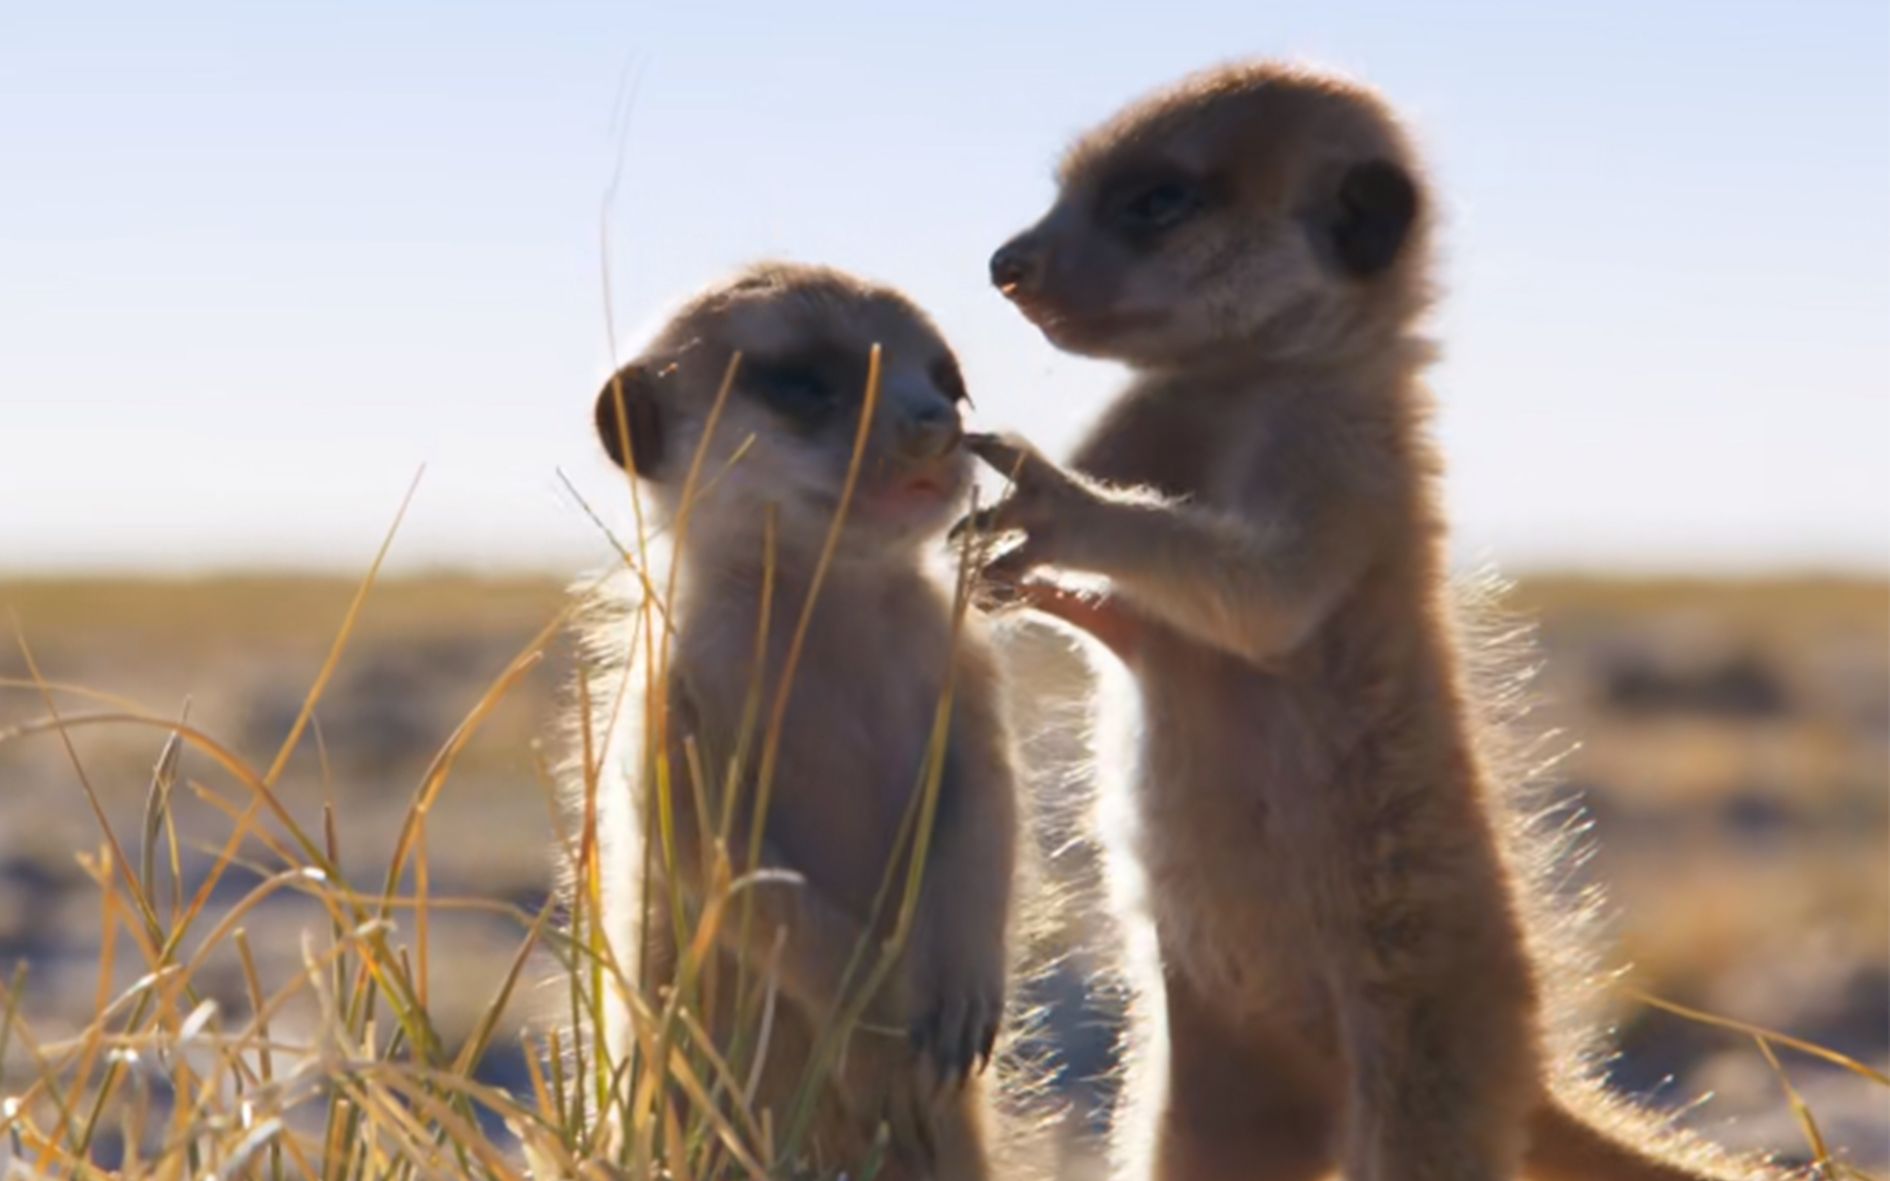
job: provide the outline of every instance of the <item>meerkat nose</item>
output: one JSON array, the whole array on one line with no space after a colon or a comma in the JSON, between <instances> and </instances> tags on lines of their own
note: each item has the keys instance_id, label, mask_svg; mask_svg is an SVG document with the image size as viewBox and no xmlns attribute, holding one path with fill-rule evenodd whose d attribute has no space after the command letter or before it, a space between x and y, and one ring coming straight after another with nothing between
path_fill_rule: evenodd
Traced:
<instances>
[{"instance_id":1,"label":"meerkat nose","mask_svg":"<svg viewBox=\"0 0 1890 1181\"><path fill-rule=\"evenodd\" d=\"M915 459L934 459L947 454L958 445L962 437L962 427L955 409L942 405L925 407L909 415L903 426L901 441L904 451Z\"/></svg>"},{"instance_id":2,"label":"meerkat nose","mask_svg":"<svg viewBox=\"0 0 1890 1181\"><path fill-rule=\"evenodd\" d=\"M1008 295L1024 289L1035 281L1039 265L1039 253L1034 244L1020 236L998 249L990 260L990 274L992 283L1002 292Z\"/></svg>"}]
</instances>

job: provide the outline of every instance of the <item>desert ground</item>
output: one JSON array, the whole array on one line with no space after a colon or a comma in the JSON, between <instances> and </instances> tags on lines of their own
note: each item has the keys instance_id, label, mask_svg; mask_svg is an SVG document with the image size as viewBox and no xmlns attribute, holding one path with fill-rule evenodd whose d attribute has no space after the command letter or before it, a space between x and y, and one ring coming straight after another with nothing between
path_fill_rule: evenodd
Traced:
<instances>
[{"instance_id":1,"label":"desert ground","mask_svg":"<svg viewBox=\"0 0 1890 1181\"><path fill-rule=\"evenodd\" d=\"M1599 882L1608 891L1606 961L1621 971L1602 999L1622 1051L1609 1068L1613 1081L1724 1141L1805 1157L1809 1150L1782 1083L1747 1035L1650 1007L1647 995L1826 1045L1879 1070L1890 1068L1890 586L1871 581L1656 582L1540 577L1523 582L1512 606L1540 623L1536 728L1544 751L1562 751L1559 794L1591 817L1593 858L1569 869L1568 889ZM0 581L0 615L15 620L44 681L120 696L164 717L180 715L263 767L290 729L355 590L349 578L260 576L183 579ZM333 838L349 876L378 881L416 787L455 727L562 604L558 581L437 576L388 580L373 591L309 731L287 762L278 794L302 824L319 833L331 807ZM31 686L28 660L10 635L0 659L0 833L0 981L26 972L14 1001L39 1042L54 1042L92 1017L99 974L101 907L93 878L105 844L86 792L91 790L124 848L136 848L163 729L122 723L73 726L69 748L56 732L18 730L54 708L69 718L122 709L122 703ZM447 1039L465 1038L552 886L554 825L545 772L563 753L558 718L570 699L574 648L561 641L499 700L454 764L425 828L432 896L505 902L515 908L438 909L429 932L431 1004ZM1074 955L1044 986L1059 1085L1074 1101L1072 1152L1083 1152L1109 1067L1115 1010L1101 979L1094 914L1065 915ZM1865 1171L1890 1168L1890 1091L1814 1057L1782 1048L1781 1063L1835 1153ZM187 751L173 795L184 893L201 881L242 792L208 757ZM299 972L306 931L327 929L322 914L285 893L244 918L264 978ZM1033 634L1018 639L1020 675L1067 695L1081 680L1065 647ZM557 992L546 964L509 1010L508 1031L546 1021ZM210 902L227 907L274 865L268 846L252 842ZM516 1036L500 1036L480 1072L507 1087L528 1085ZM247 1004L239 965L212 956L202 986L233 1012ZM19 1037L1 1041L0 1095L14 1093L33 1068ZM1036 785L1045 814L1081 783L1045 773ZM1087 868L1061 862L1062 839L1044 838L1049 873L1081 876ZM1034 750L1068 749L1069 733L1038 734ZM127 953L112 971L124 984L140 970Z\"/></svg>"}]
</instances>

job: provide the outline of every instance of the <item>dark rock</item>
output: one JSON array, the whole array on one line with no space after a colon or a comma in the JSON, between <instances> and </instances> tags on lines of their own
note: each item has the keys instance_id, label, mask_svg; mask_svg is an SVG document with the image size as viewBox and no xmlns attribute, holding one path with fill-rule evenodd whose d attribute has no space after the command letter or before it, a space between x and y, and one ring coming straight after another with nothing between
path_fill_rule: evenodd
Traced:
<instances>
[{"instance_id":1,"label":"dark rock","mask_svg":"<svg viewBox=\"0 0 1890 1181\"><path fill-rule=\"evenodd\" d=\"M1602 673L1602 698L1611 709L1630 714L1690 714L1740 719L1782 716L1790 710L1789 696L1773 667L1754 653L1739 653L1701 669L1668 669L1643 653L1622 657Z\"/></svg>"}]
</instances>

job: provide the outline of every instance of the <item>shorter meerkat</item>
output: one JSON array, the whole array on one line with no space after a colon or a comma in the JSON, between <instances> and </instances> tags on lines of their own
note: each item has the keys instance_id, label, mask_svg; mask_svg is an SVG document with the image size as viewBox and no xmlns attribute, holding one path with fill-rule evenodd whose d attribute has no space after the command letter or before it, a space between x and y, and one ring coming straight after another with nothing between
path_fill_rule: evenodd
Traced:
<instances>
[{"instance_id":1,"label":"shorter meerkat","mask_svg":"<svg viewBox=\"0 0 1890 1181\"><path fill-rule=\"evenodd\" d=\"M994 255L991 278L1059 348L1128 363L1134 376L1064 471L1015 438L976 437L970 446L1015 482L1010 498L979 515L981 527L1024 535L990 570L1004 584L1042 568L1107 578L1108 597L1094 600L1023 582L1024 598L1097 633L1134 674L1145 719L1135 839L1159 946L1168 1050L1149 1151L1159 1181L1315 1181L1338 1168L1349 1181L1692 1181L1777 1175L1677 1133L1559 1072L1548 1049L1543 941L1532 933L1529 877L1504 835L1510 824L1454 621L1423 369L1432 352L1415 327L1430 297L1429 195L1406 137L1380 99L1350 82L1292 67L1247 63L1201 73L1130 107L1079 140L1065 160L1053 209Z\"/></svg>"},{"instance_id":2,"label":"shorter meerkat","mask_svg":"<svg viewBox=\"0 0 1890 1181\"><path fill-rule=\"evenodd\" d=\"M761 871L749 925L728 916L718 927L721 981L774 972L779 992L754 1101L781 1132L821 1030L878 955L899 899L876 905L923 782L942 695L953 686L935 816L914 923L898 965L867 1008L822 1096L810 1139L813 1164L858 1171L869 1158L882 1121L892 1130L884 1177L977 1179L986 1173L981 1087L1004 1006L1015 827L1012 752L994 659L971 619L955 631L952 591L925 564L970 486L970 461L960 446L964 387L954 355L927 317L900 293L827 268L768 262L750 267L692 297L595 399L596 430L610 458L642 479L660 527L677 525L676 592L666 611L673 635L667 682L676 861L653 856L655 904L638 907L638 824L653 790L641 777L641 718L622 710L599 788L605 923L617 948L640 948L648 978L659 990L675 982L679 962L667 917L677 896L699 906L703 897L702 831L684 779L693 743L713 795L731 773L740 785L730 851L739 875L753 829L760 730L750 686L775 694L853 458L873 347L882 349L878 402L862 448L858 483L809 619L772 756L771 802L760 826ZM686 473L699 452L705 477L684 529L678 522ZM729 983L708 1021L723 1044L735 1034ZM725 379L731 382L712 433L709 420ZM612 1037L625 1049L621 1005Z\"/></svg>"}]
</instances>

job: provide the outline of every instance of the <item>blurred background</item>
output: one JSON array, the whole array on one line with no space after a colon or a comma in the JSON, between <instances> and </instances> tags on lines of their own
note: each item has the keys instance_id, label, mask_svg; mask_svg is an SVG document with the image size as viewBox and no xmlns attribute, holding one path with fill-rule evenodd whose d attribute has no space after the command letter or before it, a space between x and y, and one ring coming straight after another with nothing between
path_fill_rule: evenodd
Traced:
<instances>
[{"instance_id":1,"label":"blurred background","mask_svg":"<svg viewBox=\"0 0 1890 1181\"><path fill-rule=\"evenodd\" d=\"M1747 1039L1636 1004L1633 990L1775 1028L1890 1068L1890 9L1880 3L1302 4L1041 5L970 2L918 13L862 4L400 3L0 6L0 605L46 675L190 719L264 765L282 740L414 471L427 467L351 648L283 782L285 803L308 823L332 800L346 864L379 866L426 763L507 662L559 609L564 584L611 553L579 499L621 524L627 500L589 435L589 400L611 363L676 296L757 255L826 261L900 284L933 313L962 356L980 419L1065 449L1119 380L1111 367L1058 355L984 285L989 250L1046 206L1061 144L1129 97L1191 68L1246 52L1306 57L1367 79L1408 114L1445 205L1437 385L1459 562L1518 577L1517 605L1542 625L1541 727L1567 735L1563 780L1594 817L1597 855L1582 873L1609 888L1618 1082L1730 1142L1805 1152L1779 1082ZM76 733L74 757L51 735L0 740L0 977L27 962L26 1014L48 1031L90 1018L99 921L96 890L74 857L100 844L79 772L130 840L162 732L110 727ZM430 825L435 891L538 905L550 882L552 831L542 777L572 659L563 645L505 699L461 760ZM1831 1140L1863 1168L1890 1168L1890 1092L1800 1055L1784 1063ZM520 940L515 921L464 915L435 928L436 1006L469 1024ZM1108 1003L1089 995L1081 958L1057 980L1071 1093L1107 1058ZM292 971L305 915L288 902L251 927L260 958ZM213 803L182 799L187 880L223 832ZM1019 674L1068 688L1075 671L1055 645L1023 641ZM37 692L0 687L0 732L47 711ZM185 775L230 798L215 768L186 756ZM10 634L0 676L28 675ZM487 1070L516 1083L516 1050Z\"/></svg>"}]
</instances>

